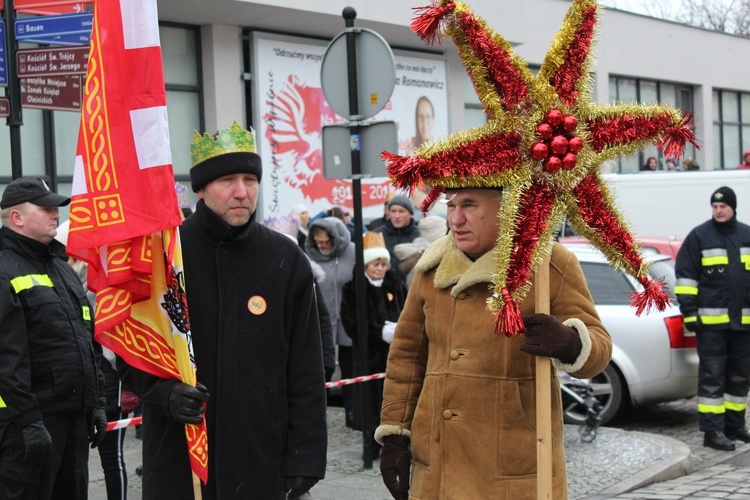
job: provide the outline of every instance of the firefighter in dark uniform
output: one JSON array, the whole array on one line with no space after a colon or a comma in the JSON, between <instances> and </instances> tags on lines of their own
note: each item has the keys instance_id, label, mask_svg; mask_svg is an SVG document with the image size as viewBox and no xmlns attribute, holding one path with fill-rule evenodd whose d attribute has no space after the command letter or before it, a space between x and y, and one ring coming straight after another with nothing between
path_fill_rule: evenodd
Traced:
<instances>
[{"instance_id":1,"label":"firefighter in dark uniform","mask_svg":"<svg viewBox=\"0 0 750 500\"><path fill-rule=\"evenodd\" d=\"M745 425L748 391L750 387L750 226L736 221L736 194L730 187L722 186L711 195L712 219L694 228L687 236L678 254L676 264L676 293L684 319L686 329L696 333L699 362L698 399L699 425L704 435L704 446L729 451L736 449L734 441L750 442L750 433Z\"/></svg>"},{"instance_id":2,"label":"firefighter in dark uniform","mask_svg":"<svg viewBox=\"0 0 750 500\"><path fill-rule=\"evenodd\" d=\"M104 408L103 378L96 366L93 345L93 313L77 275L64 259L63 245L55 240L59 215L55 208L69 204L71 199L51 192L41 178L20 178L7 185L0 202L0 218L5 229L3 233L4 248L0 253L0 323L3 332L0 347L0 499L17 498L52 498L85 499L88 492L88 442L94 447L104 438L107 423Z\"/></svg>"}]
</instances>

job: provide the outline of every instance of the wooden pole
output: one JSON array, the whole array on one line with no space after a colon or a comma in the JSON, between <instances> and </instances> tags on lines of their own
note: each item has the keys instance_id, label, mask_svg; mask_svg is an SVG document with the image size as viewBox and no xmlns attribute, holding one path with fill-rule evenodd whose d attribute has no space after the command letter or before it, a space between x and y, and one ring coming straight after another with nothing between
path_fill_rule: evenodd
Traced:
<instances>
[{"instance_id":1,"label":"wooden pole","mask_svg":"<svg viewBox=\"0 0 750 500\"><path fill-rule=\"evenodd\" d=\"M195 472L192 473L194 492L194 496L195 500L202 500L202 496L201 481L200 479Z\"/></svg>"},{"instance_id":2,"label":"wooden pole","mask_svg":"<svg viewBox=\"0 0 750 500\"><path fill-rule=\"evenodd\" d=\"M537 499L552 499L552 445L551 440L552 436L551 425L551 363L549 358L538 356L536 360L536 396L537 428ZM535 289L535 313L550 314L549 289L549 254L547 254L538 269L534 283Z\"/></svg>"}]
</instances>

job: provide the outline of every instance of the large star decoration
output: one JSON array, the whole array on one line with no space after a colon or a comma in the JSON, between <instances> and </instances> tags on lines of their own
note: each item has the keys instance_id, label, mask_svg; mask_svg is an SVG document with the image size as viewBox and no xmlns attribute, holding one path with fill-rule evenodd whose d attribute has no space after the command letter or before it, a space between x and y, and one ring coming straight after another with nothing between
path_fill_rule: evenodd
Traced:
<instances>
[{"instance_id":1,"label":"large star decoration","mask_svg":"<svg viewBox=\"0 0 750 500\"><path fill-rule=\"evenodd\" d=\"M384 152L381 157L388 162L388 175L396 186L410 191L418 187L433 187L422 207L423 212L448 188L503 187L503 201L498 217L500 232L495 251L497 269L487 307L496 315L496 331L510 336L524 331L519 304L529 291L532 275L552 245L554 229L566 215L573 227L604 253L612 266L634 276L644 288L630 297L638 315L653 307L662 311L670 304L662 280L651 279L633 236L617 210L610 191L599 172L599 165L607 160L631 154L654 142L669 157L679 157L687 141L698 146L691 126L692 116L662 105L617 104L603 105L592 102L589 72L598 9L596 0L574 0L537 76L532 75L526 63L514 53L509 43L487 26L484 20L474 15L463 2L444 1L418 9L411 28L426 42L439 41L440 31L453 38L489 120L484 126L452 134L440 141L419 146L410 157Z\"/></svg>"}]
</instances>

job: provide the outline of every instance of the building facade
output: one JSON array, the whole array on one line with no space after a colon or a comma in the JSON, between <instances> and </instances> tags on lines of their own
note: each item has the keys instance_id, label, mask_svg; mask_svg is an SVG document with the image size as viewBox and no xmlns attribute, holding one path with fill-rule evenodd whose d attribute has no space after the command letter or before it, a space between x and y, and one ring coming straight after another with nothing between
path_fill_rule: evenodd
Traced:
<instances>
[{"instance_id":1,"label":"building facade","mask_svg":"<svg viewBox=\"0 0 750 500\"><path fill-rule=\"evenodd\" d=\"M261 215L286 214L294 203L305 203L313 214L334 205L352 206L351 186L347 180L327 180L322 177L321 127L345 121L326 105L320 82L320 65L328 43L346 28L341 12L349 5L357 11L355 26L376 31L393 48L397 70L396 88L384 108L375 118L397 122L399 153L408 153L419 141L420 120L428 120L433 138L481 124L486 119L461 62L448 39L441 45L427 46L408 28L415 8L430 2L409 3L403 0L303 2L299 0L158 0L174 169L177 181L189 187L189 145L194 130L212 132L236 120L255 128L259 150L264 162L264 179L260 205ZM735 169L750 143L750 38L725 34L612 9L602 9L596 53L594 100L601 102L623 101L662 102L695 113L696 133L702 144L701 150L688 149L684 157L694 157L703 170ZM45 176L61 194L70 192L78 129L79 113L24 108L22 134L22 174ZM474 0L468 4L511 44L532 69L539 68L571 2L563 0ZM364 181L362 194L365 219L378 216L389 188L386 178ZM636 173L649 156L657 157L662 170L666 159L654 148L603 167L607 172ZM8 132L0 136L0 192L11 179L10 141ZM422 98L428 99L432 110L420 118Z\"/></svg>"}]
</instances>

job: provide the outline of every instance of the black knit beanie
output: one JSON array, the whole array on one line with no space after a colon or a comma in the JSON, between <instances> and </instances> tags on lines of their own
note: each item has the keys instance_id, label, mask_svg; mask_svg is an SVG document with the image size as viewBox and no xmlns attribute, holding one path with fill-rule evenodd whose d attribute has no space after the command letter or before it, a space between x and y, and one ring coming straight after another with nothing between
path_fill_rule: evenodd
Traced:
<instances>
[{"instance_id":1,"label":"black knit beanie","mask_svg":"<svg viewBox=\"0 0 750 500\"><path fill-rule=\"evenodd\" d=\"M724 203L732 208L736 213L737 200L735 192L730 188L726 186L722 186L713 192L710 201L711 203L718 202Z\"/></svg>"},{"instance_id":2,"label":"black knit beanie","mask_svg":"<svg viewBox=\"0 0 750 500\"><path fill-rule=\"evenodd\" d=\"M247 173L256 175L260 183L262 172L261 158L258 154L250 152L232 152L215 156L193 166L190 170L191 185L193 192L196 192L214 180L226 175L241 173Z\"/></svg>"}]
</instances>

